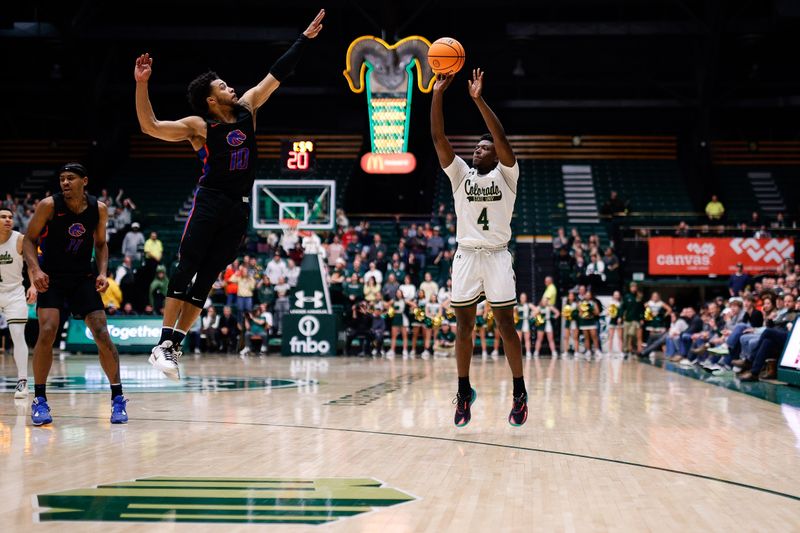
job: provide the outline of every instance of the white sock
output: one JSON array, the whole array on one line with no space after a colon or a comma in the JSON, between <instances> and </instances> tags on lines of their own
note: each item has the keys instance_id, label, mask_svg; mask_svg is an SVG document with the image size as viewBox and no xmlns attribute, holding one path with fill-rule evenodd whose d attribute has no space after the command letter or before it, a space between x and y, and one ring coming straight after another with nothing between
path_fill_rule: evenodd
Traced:
<instances>
[{"instance_id":1,"label":"white sock","mask_svg":"<svg viewBox=\"0 0 800 533\"><path fill-rule=\"evenodd\" d=\"M18 373L18 379L28 379L28 362L29 350L25 338L25 323L14 323L9 325L9 328L13 343L14 349L14 357Z\"/></svg>"}]
</instances>

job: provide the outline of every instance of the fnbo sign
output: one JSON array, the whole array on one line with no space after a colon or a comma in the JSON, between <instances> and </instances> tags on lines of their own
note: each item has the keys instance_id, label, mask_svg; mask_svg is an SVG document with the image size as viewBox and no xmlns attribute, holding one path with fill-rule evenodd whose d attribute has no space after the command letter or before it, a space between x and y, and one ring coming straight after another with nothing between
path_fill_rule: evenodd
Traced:
<instances>
[{"instance_id":1,"label":"fnbo sign","mask_svg":"<svg viewBox=\"0 0 800 533\"><path fill-rule=\"evenodd\" d=\"M283 323L282 355L335 355L336 342L335 319L334 315L310 315L289 314L284 316Z\"/></svg>"},{"instance_id":2,"label":"fnbo sign","mask_svg":"<svg viewBox=\"0 0 800 533\"><path fill-rule=\"evenodd\" d=\"M107 316L108 331L112 341L118 348L119 352L149 352L151 348L157 344L161 334L161 318L148 316L138 317L119 317ZM81 352L96 353L97 349L91 332L83 321L70 318L66 342L66 350L74 352Z\"/></svg>"}]
</instances>

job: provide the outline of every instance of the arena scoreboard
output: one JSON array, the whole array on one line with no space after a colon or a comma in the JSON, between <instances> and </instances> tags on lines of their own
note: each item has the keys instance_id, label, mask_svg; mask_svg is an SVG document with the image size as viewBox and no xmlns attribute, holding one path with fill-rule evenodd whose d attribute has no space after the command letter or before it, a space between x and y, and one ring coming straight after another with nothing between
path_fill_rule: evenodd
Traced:
<instances>
[{"instance_id":1,"label":"arena scoreboard","mask_svg":"<svg viewBox=\"0 0 800 533\"><path fill-rule=\"evenodd\" d=\"M316 167L316 142L312 139L285 139L281 141L281 172L287 174L301 174L314 172Z\"/></svg>"}]
</instances>

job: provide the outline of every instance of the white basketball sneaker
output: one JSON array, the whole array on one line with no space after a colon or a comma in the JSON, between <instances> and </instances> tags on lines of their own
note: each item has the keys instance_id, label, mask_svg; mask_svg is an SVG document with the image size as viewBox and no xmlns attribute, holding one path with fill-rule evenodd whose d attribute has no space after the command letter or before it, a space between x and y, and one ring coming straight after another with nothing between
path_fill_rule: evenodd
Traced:
<instances>
[{"instance_id":1,"label":"white basketball sneaker","mask_svg":"<svg viewBox=\"0 0 800 533\"><path fill-rule=\"evenodd\" d=\"M180 376L178 362L181 352L174 350L172 340L166 340L152 349L149 361L155 368L161 371L169 378L175 380L180 380Z\"/></svg>"},{"instance_id":2,"label":"white basketball sneaker","mask_svg":"<svg viewBox=\"0 0 800 533\"><path fill-rule=\"evenodd\" d=\"M27 379L20 379L17 383L15 390L14 399L23 399L27 398L28 394L28 383Z\"/></svg>"}]
</instances>

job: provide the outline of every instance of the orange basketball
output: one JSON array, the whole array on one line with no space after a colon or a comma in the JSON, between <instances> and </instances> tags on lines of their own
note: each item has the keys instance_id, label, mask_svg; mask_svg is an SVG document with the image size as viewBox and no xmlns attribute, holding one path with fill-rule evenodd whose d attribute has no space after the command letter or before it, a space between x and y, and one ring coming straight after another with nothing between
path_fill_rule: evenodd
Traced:
<instances>
[{"instance_id":1,"label":"orange basketball","mask_svg":"<svg viewBox=\"0 0 800 533\"><path fill-rule=\"evenodd\" d=\"M463 47L457 40L447 37L443 37L433 42L428 51L428 62L435 74L455 74L465 65L465 52Z\"/></svg>"}]
</instances>

